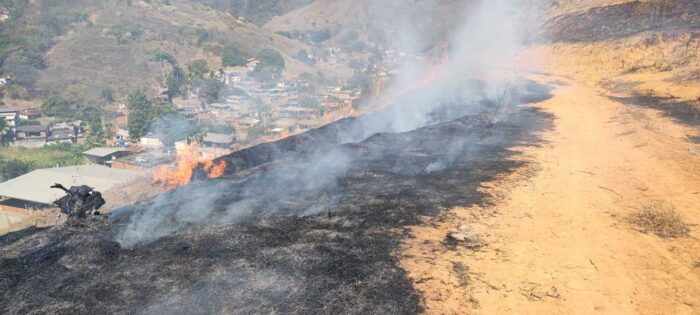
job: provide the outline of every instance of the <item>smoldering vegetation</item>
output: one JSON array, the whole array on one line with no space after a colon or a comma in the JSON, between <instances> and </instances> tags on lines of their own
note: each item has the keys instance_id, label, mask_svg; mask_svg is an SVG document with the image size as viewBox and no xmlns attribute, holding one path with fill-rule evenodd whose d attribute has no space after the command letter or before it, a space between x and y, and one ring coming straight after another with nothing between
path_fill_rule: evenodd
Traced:
<instances>
[{"instance_id":1,"label":"smoldering vegetation","mask_svg":"<svg viewBox=\"0 0 700 315\"><path fill-rule=\"evenodd\" d=\"M420 298L398 262L397 251L402 240L410 236L407 227L421 223L423 217L438 217L444 209L488 202L477 187L524 165L513 158L515 145L537 145L537 131L548 128L552 118L540 111L517 105L547 99L549 89L530 81L503 83L475 80L488 72L488 65L508 68L517 50L519 36L507 1L482 1L474 7L463 29L455 29L450 62L433 73L430 63L407 66L387 95L400 95L391 106L365 116L347 119L283 140L258 146L223 157L228 162L227 174L219 179L195 182L165 194L115 211L107 218L91 218L81 226L61 226L43 229L30 229L0 237L0 313L95 313L202 314L298 313L411 314L420 312ZM414 34L402 34L398 46L413 46ZM400 92L414 82L413 93ZM434 76L428 85L425 74Z\"/></svg>"},{"instance_id":2,"label":"smoldering vegetation","mask_svg":"<svg viewBox=\"0 0 700 315\"><path fill-rule=\"evenodd\" d=\"M449 120L447 113L455 109L448 105L434 111L433 115L445 114L445 120L406 132L377 133L362 141L328 146L315 157L278 153L278 159L217 180L198 182L154 199L116 212L110 219L96 218L86 222L84 227L68 226L27 230L0 237L0 313L38 312L51 313L297 313L416 313L420 311L419 298L394 255L402 238L409 237L407 227L421 222L421 216L436 216L445 208L485 203L485 198L477 189L479 185L523 164L508 158L517 153L508 148L516 144L531 145L538 143L535 131L548 127L551 117L533 109L511 107L494 116L495 103L482 102L480 111ZM325 174L329 167L338 173Z\"/></svg>"},{"instance_id":3,"label":"smoldering vegetation","mask_svg":"<svg viewBox=\"0 0 700 315\"><path fill-rule=\"evenodd\" d=\"M542 100L549 96L547 88L530 81L523 81L517 85L510 85L503 95L509 95L507 101L504 96L499 102L484 100L479 102L466 100L461 103L452 96L431 106L415 100L398 103L376 114L338 122L303 134L238 152L222 158L227 161L228 178L224 181L205 182L181 188L173 192L115 212L113 218L130 217L118 237L120 244L128 247L157 239L190 224L208 224L235 223L250 218L283 215L316 215L345 202L336 191L339 181L349 173L361 171L370 165L367 159L394 162L375 167L409 176L418 176L424 173L450 170L457 158L478 157L482 155L482 144L499 145L509 141L501 129L496 129L487 135L447 133L430 137L421 137L426 126L439 126L454 122L454 117L474 117L468 122L472 127L497 123L509 117L517 109L513 106L522 99L526 102ZM402 146L421 148L420 154L404 154ZM431 112L416 111L406 104L415 104L416 108L431 108ZM400 119L401 127L394 126L392 118L409 115ZM388 132L402 127L412 131L406 132ZM372 150L366 149L363 145L378 143ZM307 199L320 194L310 206ZM354 138L362 140L346 142Z\"/></svg>"}]
</instances>

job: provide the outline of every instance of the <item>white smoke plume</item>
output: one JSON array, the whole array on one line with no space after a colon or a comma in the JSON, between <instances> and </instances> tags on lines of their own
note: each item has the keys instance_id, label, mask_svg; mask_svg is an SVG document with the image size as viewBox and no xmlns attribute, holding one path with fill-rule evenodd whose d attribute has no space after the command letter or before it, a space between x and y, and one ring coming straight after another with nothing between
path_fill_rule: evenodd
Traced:
<instances>
[{"instance_id":1,"label":"white smoke plume","mask_svg":"<svg viewBox=\"0 0 700 315\"><path fill-rule=\"evenodd\" d=\"M510 75L517 67L517 57L523 43L522 13L528 11L525 3L502 0L465 1L458 16L459 26L448 30L442 43L436 43L425 55L434 55L403 66L398 77L375 102L392 101L394 105L360 120L342 136L341 143L359 142L377 133L408 131L482 110L484 102L496 105L491 119L498 120L504 108L518 101ZM117 238L122 245L128 247L149 242L168 235L190 224L213 224L230 223L256 216L274 215L278 205L334 186L353 165L352 158L342 150L326 150L283 160L261 174L242 183L241 198L227 205L217 204L220 192L224 192L230 184L225 181L217 181L192 185L120 212L136 210ZM398 51L415 51L423 46L429 36L410 26L410 20L432 14L430 20L440 21L439 11L412 12L407 10L411 14L396 16L397 12L376 12L392 16L398 25L402 25L390 46ZM449 167L457 154L476 154L466 149L471 141L499 141L494 139L457 138L452 140L453 148L443 157L424 168L427 173L444 170ZM301 211L295 215L315 215L333 206L334 199L330 198L321 204ZM451 104L447 117L436 117L435 113L446 105ZM415 1L392 1L410 7ZM442 62L443 49L450 56ZM259 198L262 190L265 198ZM434 0L433 4L445 2ZM430 8L424 4L419 8Z\"/></svg>"}]
</instances>

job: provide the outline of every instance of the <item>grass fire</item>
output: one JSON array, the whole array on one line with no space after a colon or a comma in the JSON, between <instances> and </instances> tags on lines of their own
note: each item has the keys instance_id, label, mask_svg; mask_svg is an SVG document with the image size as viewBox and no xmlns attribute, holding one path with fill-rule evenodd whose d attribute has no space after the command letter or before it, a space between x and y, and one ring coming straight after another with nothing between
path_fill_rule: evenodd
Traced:
<instances>
[{"instance_id":1,"label":"grass fire","mask_svg":"<svg viewBox=\"0 0 700 315\"><path fill-rule=\"evenodd\" d=\"M0 0L0 314L665 314L700 314L700 54L700 1L691 0L392 0L266 0L34 1Z\"/></svg>"},{"instance_id":2,"label":"grass fire","mask_svg":"<svg viewBox=\"0 0 700 315\"><path fill-rule=\"evenodd\" d=\"M214 156L210 153L208 153L202 149L200 145L195 143L187 145L177 149L175 165L164 165L159 167L154 170L152 177L153 182L166 188L171 189L190 183L194 178L197 167L201 165L207 179L212 179L220 177L225 173L227 165L225 161L213 162Z\"/></svg>"}]
</instances>

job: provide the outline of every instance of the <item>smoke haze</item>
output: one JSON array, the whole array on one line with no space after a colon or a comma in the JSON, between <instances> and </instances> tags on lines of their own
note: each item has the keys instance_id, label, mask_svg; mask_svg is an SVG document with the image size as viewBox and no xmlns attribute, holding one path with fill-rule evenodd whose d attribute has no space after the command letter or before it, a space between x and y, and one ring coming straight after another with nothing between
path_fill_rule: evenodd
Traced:
<instances>
[{"instance_id":1,"label":"smoke haze","mask_svg":"<svg viewBox=\"0 0 700 315\"><path fill-rule=\"evenodd\" d=\"M478 113L493 123L505 116L519 100L524 87L502 75L515 69L518 51L522 43L522 35L517 31L520 17L515 13L527 11L510 0L468 2L460 16L461 26L451 30L442 44L438 44L420 60L402 67L399 77L373 103L391 102L382 109L359 119L339 137L337 145L371 141L371 136L380 133L401 133L434 124L447 122L466 115ZM236 181L222 180L195 183L148 201L115 212L112 217L118 218L131 213L130 218L116 238L123 247L130 247L151 242L192 224L225 224L273 215L314 215L330 210L340 196L324 193L335 187L348 170L355 167L355 156L345 147L332 147L305 154L282 153L276 162L251 175L238 175ZM457 155L475 154L471 148L473 143L487 141L498 142L500 137L496 134L487 139L474 139L466 135L455 135L455 139L448 139L450 148L435 148L437 158L423 166L424 172L429 173L448 169ZM420 48L429 36L411 27L410 20L422 14L414 13L393 18L403 27L390 46L397 51L414 51ZM293 206L295 201L320 193L322 202L311 208L298 209ZM224 202L221 193L231 194L236 202ZM440 16L432 16L432 20L439 20ZM402 168L399 164L396 172L401 172ZM447 52L450 58L442 57Z\"/></svg>"}]
</instances>

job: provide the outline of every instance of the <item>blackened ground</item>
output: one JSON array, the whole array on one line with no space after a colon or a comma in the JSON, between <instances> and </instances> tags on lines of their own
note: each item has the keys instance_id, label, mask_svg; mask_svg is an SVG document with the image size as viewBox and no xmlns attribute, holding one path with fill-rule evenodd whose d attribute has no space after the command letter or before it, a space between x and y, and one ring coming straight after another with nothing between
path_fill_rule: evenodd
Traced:
<instances>
[{"instance_id":1,"label":"blackened ground","mask_svg":"<svg viewBox=\"0 0 700 315\"><path fill-rule=\"evenodd\" d=\"M652 30L696 29L700 29L700 2L696 0L676 0L674 1L634 1L608 6L593 8L583 12L572 13L560 16L549 21L545 25L545 32L539 35L540 40L550 40L556 42L588 42L620 38Z\"/></svg>"},{"instance_id":2,"label":"blackened ground","mask_svg":"<svg viewBox=\"0 0 700 315\"><path fill-rule=\"evenodd\" d=\"M388 117L401 116L396 112L405 112L407 105L399 100L390 106L370 115L344 118L336 122L276 141L262 144L235 152L217 159L215 163L225 161L227 165L226 174L230 175L278 160L286 158L291 153L298 155L311 153L323 148L332 147L343 143L359 141L375 133L391 131L393 128ZM508 94L510 102L521 104L537 103L550 97L551 87L528 80L519 80L509 84ZM478 104L470 104L466 107L463 102L447 103L436 107L429 117L433 124L449 121L458 117L481 112L486 108L501 108L487 101L479 101ZM470 80L469 86L476 90L486 90L486 82L475 80ZM198 172L192 177L197 178L206 178L200 164ZM411 93L403 97L404 101L414 99ZM424 106L420 103L415 103L411 106ZM414 93L420 94L421 90Z\"/></svg>"},{"instance_id":3,"label":"blackened ground","mask_svg":"<svg viewBox=\"0 0 700 315\"><path fill-rule=\"evenodd\" d=\"M150 243L123 249L115 240L141 209L139 205L119 217L89 219L83 227L71 226L25 230L0 237L0 313L32 313L94 314L117 313L185 314L236 313L412 314L420 312L420 298L394 256L402 239L408 237L407 227L421 222L421 216L438 216L444 208L485 203L485 197L477 189L479 185L522 165L508 157L518 154L510 149L514 145L538 144L537 131L549 127L552 118L534 109L515 109L496 121L491 115L473 115L407 132L377 134L363 141L334 148L353 161L331 184L317 190L291 186L282 194L255 182L265 178L275 167L264 168L255 172L187 186L172 193L186 195L188 191L216 186L214 208L207 222L190 224ZM234 220L229 219L231 207L243 201L256 206L247 215ZM321 209L310 215L299 215L321 205ZM170 213L172 205L161 205L163 213ZM297 165L291 160L281 163L293 168Z\"/></svg>"},{"instance_id":4,"label":"blackened ground","mask_svg":"<svg viewBox=\"0 0 700 315\"><path fill-rule=\"evenodd\" d=\"M677 122L691 126L700 126L700 99L696 101L679 101L677 97L655 96L649 96L635 95L637 96L623 97L619 97L611 96L610 99L624 104L645 107L659 110L665 115L672 118Z\"/></svg>"}]
</instances>

